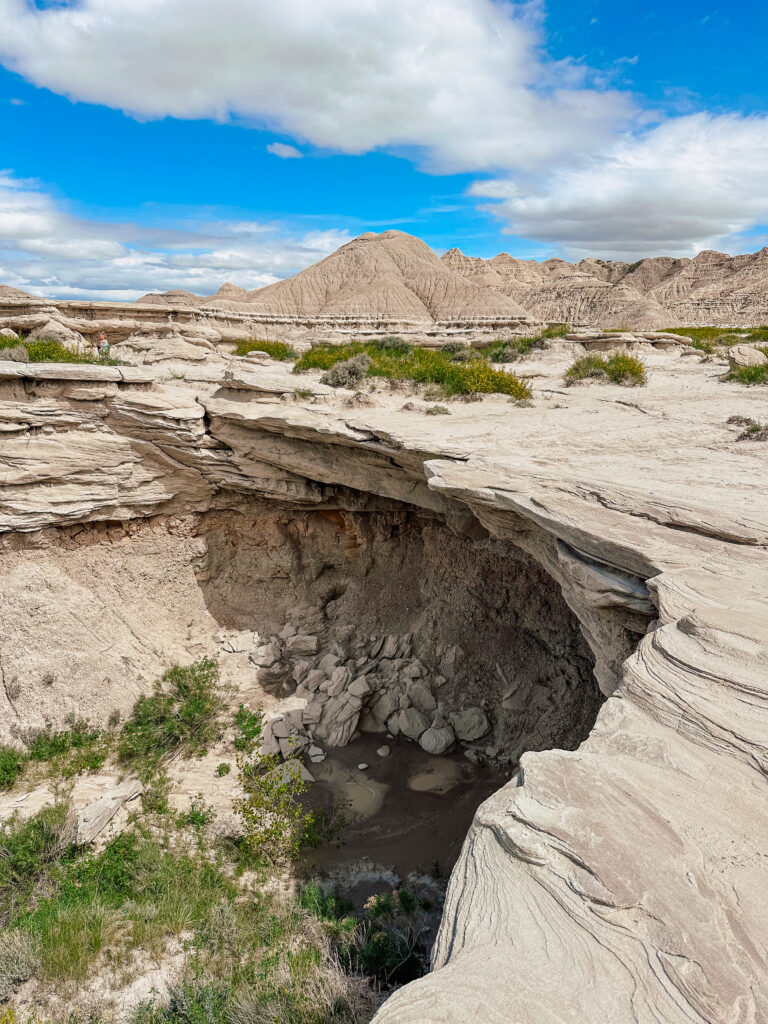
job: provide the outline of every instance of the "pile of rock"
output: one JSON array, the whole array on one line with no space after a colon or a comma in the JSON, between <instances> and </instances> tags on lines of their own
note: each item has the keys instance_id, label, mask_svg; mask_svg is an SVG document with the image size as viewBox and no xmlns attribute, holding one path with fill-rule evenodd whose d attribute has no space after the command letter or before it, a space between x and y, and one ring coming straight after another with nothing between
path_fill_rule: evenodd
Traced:
<instances>
[{"instance_id":1,"label":"pile of rock","mask_svg":"<svg viewBox=\"0 0 768 1024\"><path fill-rule=\"evenodd\" d=\"M457 647L438 648L439 671L433 671L413 654L413 637L409 634L355 639L351 632L346 643L338 639L323 651L318 637L288 626L281 635L255 647L249 658L259 668L263 685L295 685L295 690L264 716L262 753L287 757L306 752L311 760L320 761L324 755L322 748L346 746L358 730L406 737L419 743L426 752L436 755L447 753L459 743L471 743L490 732L490 722L480 706L463 709L446 708L439 694L456 662Z\"/></svg>"}]
</instances>

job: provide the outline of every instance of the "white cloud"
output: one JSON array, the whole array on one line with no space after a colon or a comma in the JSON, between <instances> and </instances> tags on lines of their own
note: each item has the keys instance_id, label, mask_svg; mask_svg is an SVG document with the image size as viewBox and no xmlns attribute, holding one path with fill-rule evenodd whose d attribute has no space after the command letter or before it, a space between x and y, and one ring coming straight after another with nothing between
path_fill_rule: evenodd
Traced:
<instances>
[{"instance_id":1,"label":"white cloud","mask_svg":"<svg viewBox=\"0 0 768 1024\"><path fill-rule=\"evenodd\" d=\"M767 119L695 113L694 97L681 116L660 119L617 90L599 87L638 57L621 57L599 76L574 61L551 61L543 49L543 0L283 0L278 5L254 0L85 0L40 9L25 0L0 0L0 60L34 83L75 99L121 108L136 117L237 119L313 145L356 155L384 146L411 155L430 171L483 173L470 194L495 200L493 208L511 231L574 254L627 255L688 254L703 246L739 247L742 233L768 220ZM208 244L206 258L234 266L264 226L234 244ZM272 142L269 151L283 158L302 154L294 145ZM29 232L23 221L37 211L16 211L13 231ZM97 233L98 241L114 244L114 237ZM224 236L238 234L233 226L221 229ZM64 245L60 237L40 245Z\"/></svg>"},{"instance_id":2,"label":"white cloud","mask_svg":"<svg viewBox=\"0 0 768 1024\"><path fill-rule=\"evenodd\" d=\"M538 15L541 0L512 3L489 0L322 0L283 0L278 4L238 0L87 0L40 10L23 0L0 0L0 60L33 82L76 99L120 108L140 118L246 118L322 147L358 154L383 146L422 147L428 165L437 170L472 170L536 165L584 144L604 141L616 120L629 112L630 104L620 94L587 87L585 72L574 64L545 61L539 48Z\"/></svg>"},{"instance_id":3,"label":"white cloud","mask_svg":"<svg viewBox=\"0 0 768 1024\"><path fill-rule=\"evenodd\" d=\"M278 142L266 146L268 152L283 159L300 159L304 155L294 146Z\"/></svg>"},{"instance_id":4,"label":"white cloud","mask_svg":"<svg viewBox=\"0 0 768 1024\"><path fill-rule=\"evenodd\" d=\"M496 201L491 207L515 234L561 245L569 256L637 257L654 254L691 255L707 247L743 252L755 242L742 236L755 224L768 222L768 117L715 116L702 113L670 119L637 135L625 135L584 162L556 166L549 174L523 181L510 178L474 183L470 193Z\"/></svg>"},{"instance_id":5,"label":"white cloud","mask_svg":"<svg viewBox=\"0 0 768 1024\"><path fill-rule=\"evenodd\" d=\"M73 216L59 205L35 182L16 179L0 170L0 281L22 289L55 297L83 297L130 300L152 290L185 289L205 295L214 293L226 280L250 290L268 284L319 260L350 239L342 230L313 231L298 235L275 226L243 221L188 224L148 229L131 225L86 220Z\"/></svg>"}]
</instances>

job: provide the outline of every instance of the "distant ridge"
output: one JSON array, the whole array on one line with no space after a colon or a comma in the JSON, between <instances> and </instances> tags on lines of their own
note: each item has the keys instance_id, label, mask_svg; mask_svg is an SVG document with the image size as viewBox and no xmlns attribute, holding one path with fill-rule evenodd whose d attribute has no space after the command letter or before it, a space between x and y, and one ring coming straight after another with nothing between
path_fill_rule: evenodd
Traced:
<instances>
[{"instance_id":1,"label":"distant ridge","mask_svg":"<svg viewBox=\"0 0 768 1024\"><path fill-rule=\"evenodd\" d=\"M503 252L489 260L467 256L454 247L439 258L422 240L399 231L362 234L324 259L288 279L252 291L227 283L212 296L198 296L186 289L146 294L137 303L189 309L208 307L264 318L346 320L375 325L377 321L408 324L452 324L456 330L486 318L486 331L532 322L561 322L613 329L651 330L675 326L713 325L726 327L757 326L768 323L768 249L734 257L707 249L693 258L653 257L631 263L590 258L572 264L562 259L522 260ZM19 300L30 296L10 286L0 286L0 299Z\"/></svg>"},{"instance_id":2,"label":"distant ridge","mask_svg":"<svg viewBox=\"0 0 768 1024\"><path fill-rule=\"evenodd\" d=\"M707 250L692 258L651 257L632 263L586 259L574 264L556 258L545 261L519 260L504 252L489 260L468 257L454 247L441 258L450 268L472 280L511 296L535 318L550 322L584 323L607 328L654 329L679 325L757 326L768 322L768 247L753 254L734 256Z\"/></svg>"}]
</instances>

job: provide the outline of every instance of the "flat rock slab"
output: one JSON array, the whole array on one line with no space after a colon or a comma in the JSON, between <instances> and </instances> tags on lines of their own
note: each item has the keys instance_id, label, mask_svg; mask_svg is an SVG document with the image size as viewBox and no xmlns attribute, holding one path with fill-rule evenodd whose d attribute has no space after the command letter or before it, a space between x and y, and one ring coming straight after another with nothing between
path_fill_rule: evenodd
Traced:
<instances>
[{"instance_id":1,"label":"flat rock slab","mask_svg":"<svg viewBox=\"0 0 768 1024\"><path fill-rule=\"evenodd\" d=\"M337 390L332 387L288 374L282 375L235 368L225 371L223 381L225 388L240 389L275 394L292 394L298 391L309 392L312 396L337 394Z\"/></svg>"},{"instance_id":2,"label":"flat rock slab","mask_svg":"<svg viewBox=\"0 0 768 1024\"><path fill-rule=\"evenodd\" d=\"M106 794L84 808L79 814L75 831L74 841L78 846L92 843L122 807L127 803L133 800L143 792L143 786L138 780L134 779L120 784Z\"/></svg>"}]
</instances>

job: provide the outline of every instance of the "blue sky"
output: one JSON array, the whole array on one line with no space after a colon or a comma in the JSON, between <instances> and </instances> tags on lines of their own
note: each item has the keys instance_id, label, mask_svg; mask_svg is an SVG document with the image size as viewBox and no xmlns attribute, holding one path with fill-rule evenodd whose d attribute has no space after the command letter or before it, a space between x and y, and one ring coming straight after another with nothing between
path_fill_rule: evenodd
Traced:
<instances>
[{"instance_id":1,"label":"blue sky","mask_svg":"<svg viewBox=\"0 0 768 1024\"><path fill-rule=\"evenodd\" d=\"M569 0L511 4L487 0L371 0L284 0L279 9L263 0L90 0L52 5L0 0L0 139L0 281L49 295L134 298L145 291L179 287L210 293L226 280L252 288L295 272L362 231L397 228L419 235L439 252L455 244L469 254L489 257L502 250L527 258L599 256L633 259L656 254L691 255L705 246L745 252L762 246L768 220L768 6L752 0L732 8L678 0L674 3Z\"/></svg>"}]
</instances>

